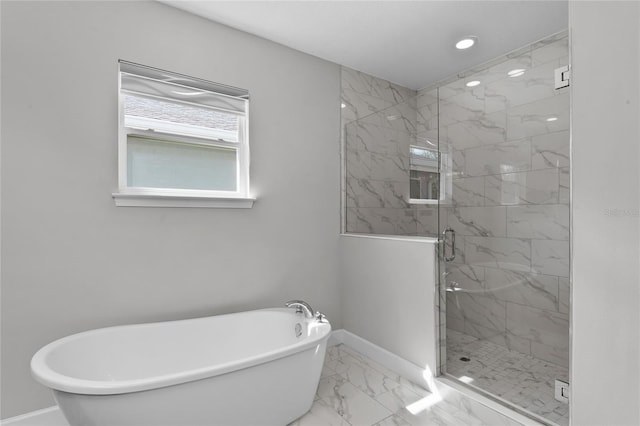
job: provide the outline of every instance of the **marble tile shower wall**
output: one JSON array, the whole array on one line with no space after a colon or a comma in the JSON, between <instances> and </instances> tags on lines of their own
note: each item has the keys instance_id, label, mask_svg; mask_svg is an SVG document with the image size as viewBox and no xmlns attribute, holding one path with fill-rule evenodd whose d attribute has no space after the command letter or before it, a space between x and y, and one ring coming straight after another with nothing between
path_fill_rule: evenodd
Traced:
<instances>
[{"instance_id":1,"label":"marble tile shower wall","mask_svg":"<svg viewBox=\"0 0 640 426\"><path fill-rule=\"evenodd\" d=\"M409 200L409 145L427 145L427 129L436 134L432 140L437 140L437 128L433 129L436 117L423 118L422 114L429 113L429 108L437 107L437 98L434 92L430 97L418 92L349 68L342 67L342 118L344 130L345 174L346 231L356 233L399 235L434 235L437 231L437 207L410 205ZM428 100L436 100L427 106Z\"/></svg>"},{"instance_id":2,"label":"marble tile shower wall","mask_svg":"<svg viewBox=\"0 0 640 426\"><path fill-rule=\"evenodd\" d=\"M456 231L456 260L448 266L448 285L456 285L463 291L447 292L447 327L480 338L487 339L517 351L564 366L568 366L569 317L569 89L554 90L554 69L568 64L568 48L566 34L536 44L484 70L457 80L440 88L439 120L440 142L453 158L452 199L445 209L446 223ZM525 73L518 77L507 77L507 71L524 68ZM482 83L471 89L464 84L476 79Z\"/></svg>"},{"instance_id":3,"label":"marble tile shower wall","mask_svg":"<svg viewBox=\"0 0 640 426\"><path fill-rule=\"evenodd\" d=\"M342 117L344 129L346 226L346 232L397 235L415 235L417 227L416 214L407 203L409 187L409 146L415 140L416 108L415 91L343 66L342 71Z\"/></svg>"}]
</instances>

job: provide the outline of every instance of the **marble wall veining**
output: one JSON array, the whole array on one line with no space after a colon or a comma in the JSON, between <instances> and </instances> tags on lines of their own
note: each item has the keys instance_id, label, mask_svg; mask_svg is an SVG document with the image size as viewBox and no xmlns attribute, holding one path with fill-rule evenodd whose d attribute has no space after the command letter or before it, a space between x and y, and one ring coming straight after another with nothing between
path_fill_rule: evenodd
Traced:
<instances>
[{"instance_id":1,"label":"marble wall veining","mask_svg":"<svg viewBox=\"0 0 640 426\"><path fill-rule=\"evenodd\" d=\"M345 231L353 233L404 235L415 235L417 227L415 211L408 205L409 191L409 147L415 139L416 115L416 92L412 90L349 68L342 67L342 112L345 167L344 200L346 211Z\"/></svg>"},{"instance_id":2,"label":"marble wall veining","mask_svg":"<svg viewBox=\"0 0 640 426\"><path fill-rule=\"evenodd\" d=\"M345 232L356 233L398 235L421 235L432 236L437 233L437 206L409 204L409 149L411 145L430 147L437 147L437 92L432 93L412 90L382 79L351 69L342 67L342 112L345 173L343 197L346 213Z\"/></svg>"},{"instance_id":3,"label":"marble wall veining","mask_svg":"<svg viewBox=\"0 0 640 426\"><path fill-rule=\"evenodd\" d=\"M422 90L415 91L348 68L342 68L342 110L345 178L343 195L346 233L435 236L448 225L456 231L456 259L447 265L446 285L455 286L457 291L447 293L446 327L561 365L568 366L569 295L569 89L554 90L554 69L568 64L568 41L566 33L560 33ZM409 204L409 149L411 145L440 150L444 195L439 205ZM512 77L507 74L514 69L524 70L523 74ZM475 88L465 86L471 80L481 81Z\"/></svg>"},{"instance_id":4,"label":"marble wall veining","mask_svg":"<svg viewBox=\"0 0 640 426\"><path fill-rule=\"evenodd\" d=\"M447 285L458 287L456 291L447 293L447 327L562 366L568 366L569 327L569 206L568 190L569 162L569 88L554 90L554 69L568 64L568 45L566 34L561 34L521 50L484 70L472 72L440 88L440 145L454 157L452 178L453 196L442 210L444 223L456 230L457 259L448 266ZM524 69L524 75L510 78L507 74L512 69ZM464 83L473 80L481 81L480 85L470 88Z\"/></svg>"}]
</instances>

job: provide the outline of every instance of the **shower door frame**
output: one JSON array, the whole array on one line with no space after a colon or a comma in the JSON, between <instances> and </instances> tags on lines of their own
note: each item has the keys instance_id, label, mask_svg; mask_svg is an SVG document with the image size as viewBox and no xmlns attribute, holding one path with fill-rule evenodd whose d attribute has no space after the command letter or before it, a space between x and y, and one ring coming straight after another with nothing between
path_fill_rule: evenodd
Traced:
<instances>
[{"instance_id":1,"label":"shower door frame","mask_svg":"<svg viewBox=\"0 0 640 426\"><path fill-rule=\"evenodd\" d=\"M447 260L448 243L447 234L451 231L455 238L455 231L448 226L443 210L447 206L438 201L438 229L436 249L435 275L437 280L436 285L437 294L435 298L436 304L436 376L451 380L461 388L479 395L521 415L548 426L558 426L558 424L494 394L476 385L464 382L447 371L447 312L446 308L447 302L447 264L455 259L455 243L452 244L451 258ZM572 204L570 198L568 203L569 215L569 251L568 255L569 271L569 337L571 333L572 327L571 321L572 285L573 280L571 268L572 258L571 236L572 232ZM442 179L443 171L440 129L440 104L442 100L440 96L440 89L447 81L436 83L435 87L438 99L437 107L438 151L440 155L440 179ZM571 339L569 338L568 352L569 356L568 377L570 384L572 380L571 358L572 350ZM571 35L567 31L568 49L568 65L571 69ZM572 133L571 122L569 122L568 132L569 136L569 158L571 158ZM570 116L572 97L572 88L569 84L569 116ZM571 401L569 404L569 425L571 425ZM568 188L571 195L571 181ZM571 160L567 168L571 169ZM453 179L450 175L444 179Z\"/></svg>"}]
</instances>

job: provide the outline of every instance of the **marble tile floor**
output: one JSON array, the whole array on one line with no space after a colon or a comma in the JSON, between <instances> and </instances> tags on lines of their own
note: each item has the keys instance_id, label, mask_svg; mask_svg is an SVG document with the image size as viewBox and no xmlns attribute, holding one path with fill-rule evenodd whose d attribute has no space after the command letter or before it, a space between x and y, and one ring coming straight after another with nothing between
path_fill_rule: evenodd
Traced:
<instances>
[{"instance_id":1,"label":"marble tile floor","mask_svg":"<svg viewBox=\"0 0 640 426\"><path fill-rule=\"evenodd\" d=\"M313 406L307 414L288 426L420 426L431 425L452 426L475 425L506 425L513 426L521 424L493 411L489 420L474 410L469 403L461 400L460 396L444 397L433 394L344 345L339 345L328 348L320 382Z\"/></svg>"},{"instance_id":2,"label":"marble tile floor","mask_svg":"<svg viewBox=\"0 0 640 426\"><path fill-rule=\"evenodd\" d=\"M568 382L568 369L506 348L486 340L478 339L460 332L447 329L447 373L485 391L497 396L559 425L564 426L569 425L569 405L554 399L554 382L556 378ZM461 361L461 357L467 357L470 361Z\"/></svg>"},{"instance_id":3,"label":"marble tile floor","mask_svg":"<svg viewBox=\"0 0 640 426\"><path fill-rule=\"evenodd\" d=\"M288 426L300 426L458 426L480 425L489 426L523 426L523 424L490 409L451 389L442 389L439 395L434 394L411 382L343 344L328 348L320 382L313 406L309 412ZM69 426L59 409L47 409L45 414L16 423L22 426Z\"/></svg>"}]
</instances>

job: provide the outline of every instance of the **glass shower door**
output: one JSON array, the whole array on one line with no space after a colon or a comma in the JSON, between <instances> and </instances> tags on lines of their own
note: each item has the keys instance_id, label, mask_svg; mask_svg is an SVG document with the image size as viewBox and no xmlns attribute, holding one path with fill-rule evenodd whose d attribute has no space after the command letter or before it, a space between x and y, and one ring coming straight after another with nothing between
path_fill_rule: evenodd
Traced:
<instances>
[{"instance_id":1,"label":"glass shower door","mask_svg":"<svg viewBox=\"0 0 640 426\"><path fill-rule=\"evenodd\" d=\"M438 88L438 124L441 159L441 178L448 190L438 209L441 244L440 292L441 372L547 423L568 425L568 402L555 396L556 385L568 387L569 338L569 88L555 89L554 70L568 64L568 40L565 32L526 47L475 70L463 73Z\"/></svg>"}]
</instances>

